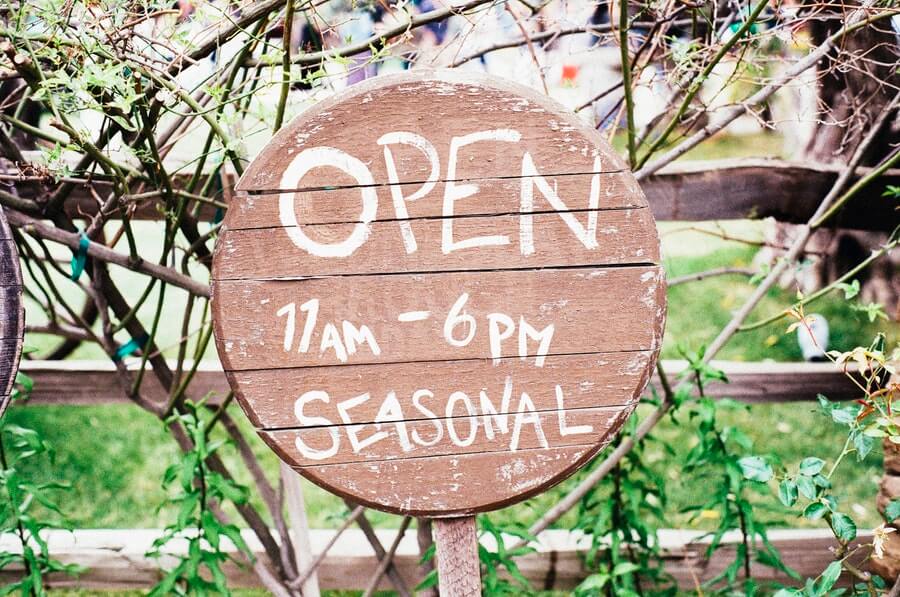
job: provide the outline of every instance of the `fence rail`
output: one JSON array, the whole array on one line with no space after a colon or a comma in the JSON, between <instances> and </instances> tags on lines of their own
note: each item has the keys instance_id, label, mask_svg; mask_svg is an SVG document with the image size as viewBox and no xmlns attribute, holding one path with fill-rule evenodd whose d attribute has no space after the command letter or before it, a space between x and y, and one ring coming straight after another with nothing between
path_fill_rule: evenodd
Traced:
<instances>
[{"instance_id":1,"label":"fence rail","mask_svg":"<svg viewBox=\"0 0 900 597\"><path fill-rule=\"evenodd\" d=\"M831 363L792 363L713 361L712 365L725 373L730 383L713 381L705 389L707 395L719 398L729 397L748 403L774 403L816 400L817 394L823 394L831 400L842 401L859 398L859 390L839 367ZM37 405L59 404L74 405L128 403L115 372L115 365L109 361L54 361L22 360L20 370L34 379L35 383L29 403ZM212 392L211 403L215 403L230 390L220 365L216 362L200 362L191 384L192 395L198 398ZM166 396L155 377L148 375L142 388L142 394L152 400L163 402ZM686 369L687 362L676 360L663 360L663 368L670 377ZM655 375L651 383L658 384ZM186 362L185 370L193 365Z\"/></svg>"},{"instance_id":2,"label":"fence rail","mask_svg":"<svg viewBox=\"0 0 900 597\"><path fill-rule=\"evenodd\" d=\"M833 165L802 163L771 159L742 159L716 161L678 162L649 177L641 183L655 218L662 221L691 221L772 217L786 223L806 223L837 178L841 167ZM851 229L889 231L894 228L896 216L893 203L880 196L886 185L900 186L900 169L891 169L882 174L877 185L869 185L862 189L854 200L866 206L865 210L845 209L832 220L831 225ZM77 184L64 206L69 217L78 218L97 213L98 205L87 184ZM164 214L158 207L159 197L134 201L133 219L160 220ZM16 183L17 192L24 198L37 199L46 193L45 186L39 181L24 180ZM212 221L216 216L217 207L205 203L197 214L200 221ZM184 188L191 175L175 175L175 189ZM223 180L223 198L227 201L233 181ZM857 168L856 177L866 176L870 168ZM102 181L92 180L93 184L103 191ZM40 157L26 153L38 162ZM119 210L112 217L122 217ZM724 200L711 201L714 196Z\"/></svg>"},{"instance_id":3,"label":"fence rail","mask_svg":"<svg viewBox=\"0 0 900 597\"><path fill-rule=\"evenodd\" d=\"M161 569L177 563L175 556L186 551L187 541L171 544L171 554L159 560L149 558L145 555L161 531L151 529L93 530L80 529L73 532L54 530L46 534L51 553L63 563L84 565L87 570L77 578L49 576L53 588L138 589L151 586L161 579ZM564 530L549 530L540 534L536 551L517 560L520 570L535 588L546 590L565 590L576 587L589 573L582 562L589 543L580 535ZM726 546L716 551L710 559L705 557L707 542L702 531L666 529L659 532L666 570L681 587L692 587L719 574L734 559L734 547L740 540L738 533L730 533L723 538ZM364 589L379 563L361 529L348 529L338 537L317 570L320 589ZM828 563L831 546L836 545L831 531L826 529L786 529L768 531L769 540L781 553L786 564L805 577L816 577ZM421 580L420 557L415 531L406 531L392 560L399 573L413 586ZM232 588L261 587L260 581L252 568L229 563L223 567ZM786 583L791 580L782 572L754 563L751 572L757 582L777 581ZM336 532L329 530L311 530L312 558L318 557L322 546L329 544ZM247 530L242 536L253 552L262 558L262 549L255 535ZM16 551L19 544L14 536L0 536L0 550ZM383 545L393 545L397 530L377 530L376 534ZM0 575L0 583L22 576L22 571L10 565ZM378 588L389 591L393 586L385 577ZM233 545L223 538L224 551L235 552ZM861 533L858 541L870 541L871 534Z\"/></svg>"}]
</instances>

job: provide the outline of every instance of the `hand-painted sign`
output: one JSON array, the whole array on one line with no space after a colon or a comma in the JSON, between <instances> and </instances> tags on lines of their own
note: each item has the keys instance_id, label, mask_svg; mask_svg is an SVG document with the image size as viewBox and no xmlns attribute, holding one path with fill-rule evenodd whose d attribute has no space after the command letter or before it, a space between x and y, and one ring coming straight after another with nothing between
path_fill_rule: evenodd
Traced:
<instances>
[{"instance_id":1,"label":"hand-painted sign","mask_svg":"<svg viewBox=\"0 0 900 597\"><path fill-rule=\"evenodd\" d=\"M17 250L5 215L0 208L0 416L4 412L9 403L17 372L21 355L24 335L24 311L22 297L22 279Z\"/></svg>"},{"instance_id":2,"label":"hand-painted sign","mask_svg":"<svg viewBox=\"0 0 900 597\"><path fill-rule=\"evenodd\" d=\"M631 173L598 133L556 104L524 88L462 72L415 72L362 83L300 115L273 138L238 183L214 259L213 308L218 352L241 405L270 447L303 475L334 492L381 510L431 516L460 515L497 508L525 498L563 480L604 446L624 422L644 387L660 346L665 314L665 287L654 220Z\"/></svg>"}]
</instances>

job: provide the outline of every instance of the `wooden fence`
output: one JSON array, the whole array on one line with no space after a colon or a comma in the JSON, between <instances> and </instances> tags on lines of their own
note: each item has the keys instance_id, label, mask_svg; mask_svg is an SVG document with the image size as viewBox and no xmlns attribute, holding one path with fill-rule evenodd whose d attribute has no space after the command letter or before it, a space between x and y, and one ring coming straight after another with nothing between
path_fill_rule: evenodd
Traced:
<instances>
[{"instance_id":1,"label":"wooden fence","mask_svg":"<svg viewBox=\"0 0 900 597\"><path fill-rule=\"evenodd\" d=\"M160 569L175 561L171 557L157 561L144 556L160 531L149 529L103 530L84 530L50 532L46 535L53 555L65 563L80 564L87 570L76 579L61 576L51 577L54 587L137 589L150 586L160 579ZM729 384L714 382L707 387L707 394L716 398L729 397L748 403L813 402L820 393L835 401L857 399L858 390L839 367L829 363L748 363L719 361L712 364L727 374ZM36 385L27 406L126 404L111 363L104 361L22 361L21 371L33 378ZM314 529L309 532L311 551L306 557L314 561L329 546L316 572L320 589L365 589L381 563L363 530L347 529L342 532ZM540 533L537 551L520 559L519 567L536 588L567 590L575 586L589 573L582 562L588 539L569 531L551 530ZM740 540L736 532L725 537L728 545L706 558L706 541L702 532L690 530L663 530L659 536L667 572L685 589L718 575L734 557L732 546ZM834 541L830 529L787 529L773 531L768 535L788 566L803 575L815 577L827 566ZM392 563L411 588L421 579L418 544L414 532L409 530L398 542ZM229 388L218 363L201 363L192 385L198 396L211 391L221 397ZM230 564L225 569L230 583L237 588L262 586L254 569ZM785 574L754 563L753 574L758 581L789 581ZM395 545L397 530L375 530L380 545ZM166 397L151 375L145 388L147 395L161 401ZM663 361L663 368L670 377L686 368L684 361ZM17 549L18 542L13 536L0 537L0 551ZM243 537L254 552L262 553L255 535L248 531ZM21 571L9 566L0 576L0 582L13 578ZM379 583L381 589L393 588L386 576ZM174 544L172 554L184 549L186 544ZM862 532L859 540L866 541L869 536Z\"/></svg>"}]
</instances>

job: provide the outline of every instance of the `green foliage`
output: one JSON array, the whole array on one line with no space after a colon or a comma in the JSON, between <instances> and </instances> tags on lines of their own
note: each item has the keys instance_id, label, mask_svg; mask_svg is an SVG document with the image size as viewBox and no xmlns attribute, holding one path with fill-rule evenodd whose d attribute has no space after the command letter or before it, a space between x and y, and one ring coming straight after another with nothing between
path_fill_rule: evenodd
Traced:
<instances>
[{"instance_id":1,"label":"green foliage","mask_svg":"<svg viewBox=\"0 0 900 597\"><path fill-rule=\"evenodd\" d=\"M53 572L75 575L82 569L78 566L65 565L51 557L48 545L41 532L55 527L68 528L54 495L58 490L68 489L67 485L59 483L38 483L21 470L23 463L35 461L53 462L54 453L52 448L37 431L13 424L4 419L0 428L0 484L0 532L18 538L19 546L16 551L0 551L0 570L13 566L20 567L24 572L18 579L0 588L0 595L7 595L19 592L23 597L47 595L44 577ZM13 397L22 400L31 390L33 383L27 376L19 374ZM50 512L56 519L53 523L43 517Z\"/></svg>"},{"instance_id":2,"label":"green foliage","mask_svg":"<svg viewBox=\"0 0 900 597\"><path fill-rule=\"evenodd\" d=\"M574 528L588 536L592 541L585 557L586 567L593 572L575 590L575 595L634 595L650 589L661 594L673 593L675 589L671 579L664 571L657 533L664 523L667 497L664 477L648 466L646 459L647 445L656 443L654 438L647 437L637 443L621 462L582 498ZM632 417L624 434L634 434L636 419ZM668 446L660 444L661 448L668 451ZM650 402L659 403L652 396Z\"/></svg>"},{"instance_id":3,"label":"green foliage","mask_svg":"<svg viewBox=\"0 0 900 597\"><path fill-rule=\"evenodd\" d=\"M180 560L149 593L151 597L170 595L195 595L202 596L216 594L231 595L221 565L229 560L239 563L226 549L223 540L227 538L248 560L253 560L253 556L240 534L238 527L220 520L211 506L229 501L239 505L247 502L248 490L208 467L207 460L220 449L225 442L209 440L205 405L187 401L184 406L184 411L174 415L166 421L166 425L181 425L191 442L193 448L184 452L181 459L167 468L163 480L163 487L175 491L166 502L176 507L178 514L176 520L165 528L163 535L156 540L148 556L158 558L163 555L165 546L182 541L187 543L187 555L179 555Z\"/></svg>"},{"instance_id":4,"label":"green foliage","mask_svg":"<svg viewBox=\"0 0 900 597\"><path fill-rule=\"evenodd\" d=\"M534 551L527 543L537 540L520 525L494 525L488 516L479 516L478 520L479 530L479 558L482 569L482 594L489 597L496 597L512 595L522 595L533 592L529 582L522 574L515 561L516 558ZM508 548L506 542L509 537L523 540L527 544L520 547ZM488 550L480 539L485 535L490 536L496 546L496 551Z\"/></svg>"},{"instance_id":5,"label":"green foliage","mask_svg":"<svg viewBox=\"0 0 900 597\"><path fill-rule=\"evenodd\" d=\"M785 506L797 508L805 519L827 523L838 544L834 559L817 579L807 579L802 589L782 589L776 594L782 597L790 595L802 595L812 597L835 594L832 588L842 574L849 573L859 581L854 585L853 594L879 595L885 586L881 579L860 572L848 562L849 556L861 550L878 551L875 542L882 540L877 532L872 544L853 547L849 545L858 537L858 525L851 515L841 508L832 483L835 472L848 455L855 453L860 462L872 452L874 438L896 438L900 443L900 432L891 406L897 392L897 385L884 382L895 372L890 364L900 356L900 348L890 355L884 350L885 338L879 334L868 347L861 347L845 352L831 352L828 356L835 362L841 364L855 363L859 371L850 374L864 396L851 406L831 403L825 396L818 396L820 414L846 430L846 438L842 449L829 468L827 461L815 456L808 456L802 459L796 467L783 467L779 473L778 498ZM885 510L885 517L888 523L900 515L900 504L895 501L888 504Z\"/></svg>"},{"instance_id":6,"label":"green foliage","mask_svg":"<svg viewBox=\"0 0 900 597\"><path fill-rule=\"evenodd\" d=\"M714 401L704 396L704 388L710 380L725 380L725 375L703 362L704 350L696 354L684 354L690 365L688 373L693 378L698 398L686 406L688 419L695 424L696 443L686 456L683 468L686 473L695 473L699 482L710 488L705 501L685 509L697 515L712 515L719 523L708 535L707 557L722 546L727 533L737 530L741 540L735 547L735 558L722 572L705 583L706 587L714 587L723 581L733 587L743 572L743 591L748 594L754 594L758 589L750 574L752 561L781 571L793 577L798 575L782 562L780 555L768 539L766 524L758 518L757 512L749 498L751 492L759 491L774 477L774 469L766 457L749 453L754 449L750 438L735 426L719 424L718 411L722 409L745 409L745 407L729 400Z\"/></svg>"}]
</instances>

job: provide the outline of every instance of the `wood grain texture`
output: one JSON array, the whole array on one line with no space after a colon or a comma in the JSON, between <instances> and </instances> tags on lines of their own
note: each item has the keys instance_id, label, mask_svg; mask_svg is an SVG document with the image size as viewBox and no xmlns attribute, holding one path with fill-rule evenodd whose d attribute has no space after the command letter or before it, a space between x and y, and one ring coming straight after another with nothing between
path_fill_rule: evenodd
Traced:
<instances>
[{"instance_id":1,"label":"wood grain texture","mask_svg":"<svg viewBox=\"0 0 900 597\"><path fill-rule=\"evenodd\" d=\"M17 251L5 214L0 208L0 416L4 412L9 402L20 360L24 338L24 309L22 297L22 280Z\"/></svg>"},{"instance_id":2,"label":"wood grain texture","mask_svg":"<svg viewBox=\"0 0 900 597\"><path fill-rule=\"evenodd\" d=\"M370 344L359 344L354 355L347 353L346 364L387 363L491 358L490 314L506 314L521 328L520 317L538 331L554 325L550 354L565 354L658 349L661 341L665 286L660 266L636 266L632 267L543 270L496 270L453 274L405 274L317 278L302 280L219 281L214 284L214 295L229 297L214 304L215 328L220 357L226 370L341 365L340 351L321 346L329 343L324 331L329 322L341 332L345 320L357 329L367 325L381 352L376 355ZM288 315L276 315L287 304L299 306L312 299L319 300L317 324L310 337L309 350L299 351L306 317L298 311L289 350L283 350ZM471 341L463 346L452 346L444 340L447 317L463 295L467 295L463 310L476 321ZM427 320L399 322L399 314L428 311ZM516 331L500 345L510 354L518 354ZM461 343L472 328L464 324L453 330L453 337ZM539 344L527 342L527 356L535 356ZM498 331L506 331L498 322Z\"/></svg>"},{"instance_id":3,"label":"wood grain texture","mask_svg":"<svg viewBox=\"0 0 900 597\"><path fill-rule=\"evenodd\" d=\"M721 160L678 161L642 182L641 186L655 218L659 220L691 221L772 217L782 222L799 224L808 222L821 200L832 186L840 173L840 166L807 162L801 163L775 159L741 158ZM859 190L855 200L867 209L843 210L828 221L828 225L842 228L891 232L896 218L896 204L882 198L883 185L868 185ZM63 207L71 219L81 219L98 214L98 205L87 184L76 184ZM128 202L129 217L134 220L160 220L164 215L159 198ZM48 187L40 182L16 181L16 189L22 197L40 201L45 200ZM189 206L198 210L199 221L213 222L218 208L204 203ZM879 179L885 185L900 186L900 169L888 169ZM174 173L173 188L186 189L192 174ZM233 183L225 179L222 200L227 202L233 189ZM870 173L872 168L859 167L848 184ZM40 162L39 152L25 152L26 160ZM118 208L111 211L110 218L121 218L124 210ZM229 210L241 209L242 201L231 201ZM411 214L420 208L414 202L410 207ZM467 209L472 203L461 202L458 207ZM135 182L133 193L143 192ZM379 208L387 208L390 204L380 203ZM303 208L298 199L298 210ZM14 167L7 163L8 171Z\"/></svg>"},{"instance_id":4,"label":"wood grain texture","mask_svg":"<svg viewBox=\"0 0 900 597\"><path fill-rule=\"evenodd\" d=\"M330 491L344 497L349 496L368 507L390 512L436 517L469 515L499 508L513 500L520 501L544 491L566 478L603 447L604 443L548 449L519 450L515 453L478 453L462 455L405 459L398 458L387 461L297 467L298 471ZM616 424L624 423L628 410ZM287 454L276 452L284 459Z\"/></svg>"},{"instance_id":5,"label":"wood grain texture","mask_svg":"<svg viewBox=\"0 0 900 597\"><path fill-rule=\"evenodd\" d=\"M432 393L446 387L465 393L478 403L482 391L499 409L508 380L513 381L511 396L514 407L523 391L528 393L538 411L557 409L555 386L559 385L564 395L566 408L629 406L639 398L638 390L646 385L652 350L629 352L617 352L583 355L554 355L547 357L541 369L516 357L504 358L498 363L481 359L401 363L385 367L378 364L236 371L226 373L254 425L264 429L295 428L294 399L309 390L320 389L333 397L334 401L321 407L318 414L334 421L340 421L336 401L368 393L375 398L354 408L353 417L359 423L373 423L383 398L392 391L406 403L417 390L430 388ZM433 404L435 399L422 398L423 405ZM205 379L200 371L198 383Z\"/></svg>"},{"instance_id":6,"label":"wood grain texture","mask_svg":"<svg viewBox=\"0 0 900 597\"><path fill-rule=\"evenodd\" d=\"M292 204L299 220L308 225L353 222L359 221L361 195L361 188L357 185L340 186L339 180L329 177L329 188L315 188L291 193ZM509 179L483 178L459 180L457 184L471 184L478 188L473 195L454 203L454 216L483 216L520 213L522 178L514 177ZM233 230L266 227L279 219L279 193L253 193L238 191L237 196L230 206L235 222ZM618 171L601 173L596 177L601 190L597 208L603 210L628 209L646 207L647 202L630 173ZM585 210L589 208L590 183L595 175L591 173L562 175L549 172L540 176L554 189L569 210ZM384 182L375 182L378 205L372 222L394 221L398 218L393 202L393 193L398 191L407 198L422 188L421 182L393 185ZM413 220L443 217L443 201L448 185L444 180L437 180L433 188L425 195L406 204L408 218ZM539 191L535 193L535 212L553 210Z\"/></svg>"},{"instance_id":7,"label":"wood grain texture","mask_svg":"<svg viewBox=\"0 0 900 597\"><path fill-rule=\"evenodd\" d=\"M220 359L238 400L265 441L288 464L318 484L346 498L387 511L420 516L458 516L501 507L557 484L609 442L633 408L647 382L660 347L665 314L665 285L654 221L639 185L597 131L546 98L520 87L469 73L418 71L364 82L314 106L281 130L266 146L238 182L215 250L212 281L214 331Z\"/></svg>"},{"instance_id":8,"label":"wood grain texture","mask_svg":"<svg viewBox=\"0 0 900 597\"><path fill-rule=\"evenodd\" d=\"M713 399L729 398L750 404L769 404L789 402L815 402L819 393L834 401L850 401L860 397L859 388L836 366L830 363L788 363L713 361L712 366L724 372L730 383L711 381L704 389L705 395ZM36 382L29 401L22 406L69 405L132 404L122 392L117 373L110 361L51 361L27 360L20 363L20 369ZM268 377L252 371L229 373L234 377L244 376L253 380L255 401L266 401L258 412L281 412L290 417L289 409L278 410L278 404L304 386L304 379L319 380L327 379L327 373L316 377L317 368L280 370ZM219 363L205 362L199 364L191 385L197 395L210 394L208 404L219 405L231 387ZM168 395L153 377L148 377L142 388L142 396L157 403L164 403ZM626 377L621 385L609 380L598 382L597 399L600 405L609 392L625 392ZM354 393L372 371L383 371L381 366L359 366L363 371L349 378ZM683 372L687 365L685 361L667 360L662 362L663 368L670 377ZM458 365L471 366L461 368L458 377L449 372L448 379L466 379L480 361L457 361ZM373 378L373 383L383 383L375 380L392 380L394 372L384 371ZM141 362L128 360L127 367L134 372L138 370ZM413 375L418 373L418 364L409 364ZM659 389L658 380L654 374L650 384ZM555 357L548 357L544 367L549 367ZM428 366L429 373L439 365L431 362ZM346 366L342 371L349 372L358 366ZM242 384L242 391L249 392L250 385ZM407 379L401 370L395 377ZM408 389L414 382L401 382ZM900 455L895 461L900 473ZM595 355L606 360L611 355ZM192 366L189 360L185 364L186 369Z\"/></svg>"},{"instance_id":9,"label":"wood grain texture","mask_svg":"<svg viewBox=\"0 0 900 597\"><path fill-rule=\"evenodd\" d=\"M540 172L558 174L627 171L626 165L594 129L550 99L522 86L476 73L457 71L417 72L374 78L356 85L315 105L278 132L246 170L234 189L249 192L281 191L280 177L300 148L323 146L339 149L355 156L380 157L384 150L376 142L386 134L406 131L425 137L437 149L442 169L439 179L514 178L520 173L523 152L529 152ZM432 169L421 151L411 146L391 144L399 182L416 182L428 180ZM518 143L493 140L479 141L460 150L460 160L454 176L447 172L447 152L452 139L491 129L509 129L517 131L521 137ZM353 183L350 179L336 179L337 169L323 169L304 178L302 188ZM369 165L375 182L389 182L386 165L382 159L373 159ZM600 169L594 170L594 157L600 157Z\"/></svg>"},{"instance_id":10,"label":"wood grain texture","mask_svg":"<svg viewBox=\"0 0 900 597\"><path fill-rule=\"evenodd\" d=\"M482 453L502 453L537 449L549 446L560 447L592 445L607 435L612 426L618 422L625 407L619 407L554 410L539 412L532 416L517 429L516 416L509 414L498 415L481 413L466 417L460 405L454 417L411 418L400 423L364 423L323 427L312 427L260 432L267 444L281 447L278 451L298 466L317 466L318 461L305 457L295 446L298 441L318 451L326 450L335 441L346 442L351 434L362 443L381 438L358 451L340 451L337 456L328 459L326 466L360 462L369 463L394 459L399 454L406 458L417 458ZM462 446L439 440L451 432L461 439ZM585 430L578 433L564 433L563 429L583 426Z\"/></svg>"},{"instance_id":11,"label":"wood grain texture","mask_svg":"<svg viewBox=\"0 0 900 597\"><path fill-rule=\"evenodd\" d=\"M481 595L480 568L476 522L475 517L463 517L435 521L434 530L436 545L436 556L438 563L439 594L445 597L475 597Z\"/></svg>"},{"instance_id":12,"label":"wood grain texture","mask_svg":"<svg viewBox=\"0 0 900 597\"><path fill-rule=\"evenodd\" d=\"M649 209L598 211L598 246L590 250L579 243L565 242L571 230L556 212L533 215L533 254L523 255L520 246L520 217L516 215L486 216L455 218L452 229L456 240L495 235L503 237L508 244L467 248L444 255L441 249L442 219L426 219L413 222L411 228L416 238L417 250L409 254L405 249L397 222L377 222L372 224L367 242L351 256L331 259L328 274L334 275L371 274L399 269L409 272L462 271L504 268L545 268L584 264L609 265L658 262L659 256L654 249L656 238ZM296 249L282 229L227 230L221 238L222 250L230 255L215 272L217 280L273 278L288 272L293 276L313 276L321 273L321 259ZM352 224L305 226L306 233L320 242L338 242L349 234ZM584 223L588 213L576 212L572 215Z\"/></svg>"}]
</instances>

